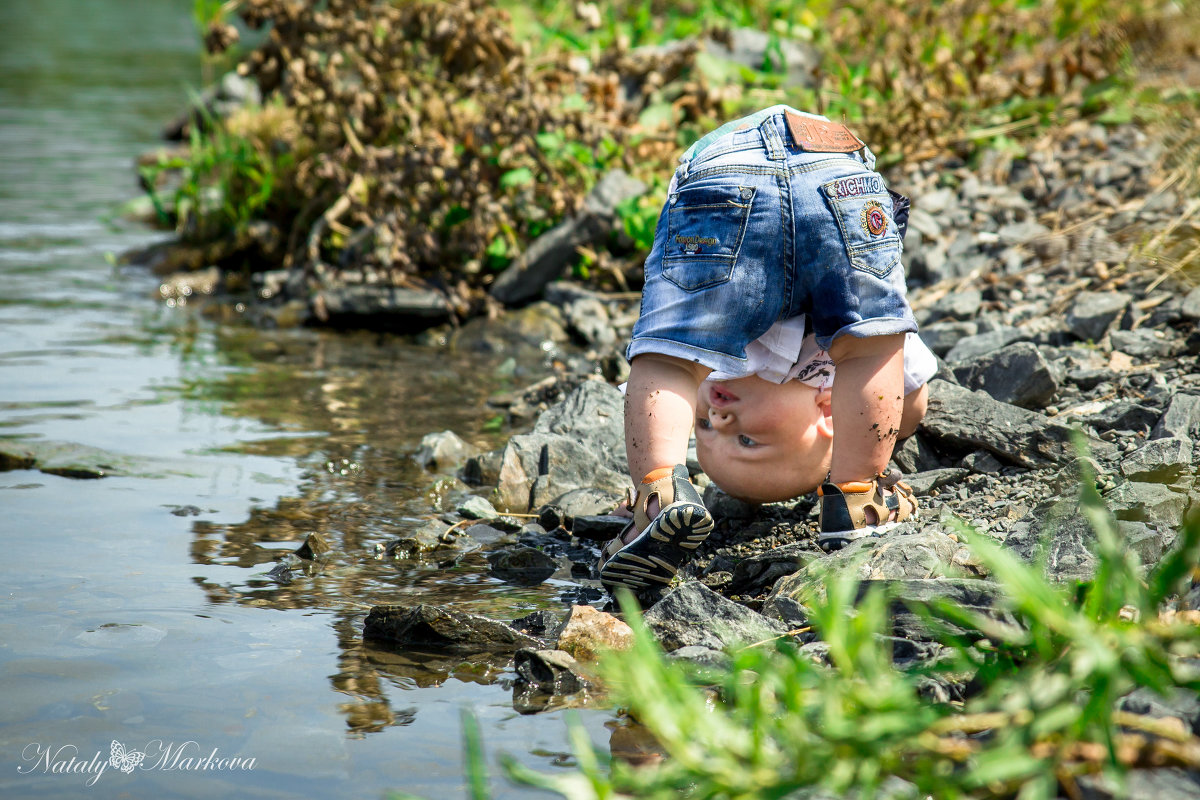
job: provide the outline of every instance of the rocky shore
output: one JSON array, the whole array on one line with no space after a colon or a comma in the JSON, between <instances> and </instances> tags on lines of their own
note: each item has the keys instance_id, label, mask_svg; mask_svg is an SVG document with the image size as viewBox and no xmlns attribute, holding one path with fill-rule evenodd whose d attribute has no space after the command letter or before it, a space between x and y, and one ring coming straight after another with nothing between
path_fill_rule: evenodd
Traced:
<instances>
[{"instance_id":1,"label":"rocky shore","mask_svg":"<svg viewBox=\"0 0 1200 800\"><path fill-rule=\"evenodd\" d=\"M663 595L642 599L647 625L672 657L719 665L732 645L788 635L818 658L824 646L808 631L801 597L821 572L848 570L863 580L888 582L900 599L945 598L966 608L995 608L996 587L953 533L955 518L999 541L1026 560L1038 558L1053 581L1089 580L1095 572L1094 535L1080 511L1077 490L1083 465L1092 472L1128 548L1151 566L1172 546L1185 515L1200 505L1196 465L1200 459L1200 289L1150 261L1140 249L1198 203L1157 180L1160 152L1138 129L1078 126L1019 159L998 157L973 169L948 159L893 174L890 181L915 200L906 257L921 335L941 360L926 420L893 457L920 497L920 516L891 535L825 555L815 544L816 513L813 498L752 508L720 493L692 461L688 464L718 522L715 532ZM517 677L513 705L525 713L594 697L596 679L587 664L600 646L624 646L630 634L597 584L594 564L601 544L622 526L608 515L625 490L619 351L637 310L633 298L597 295L569 285L551 284L543 300L522 312L540 315L590 349L566 374L494 402L515 420L533 424L497 451L472 455L451 431L427 436L419 457L437 471L454 471L473 491L451 536L433 529L397 545L409 557L484 542L494 576L517 584L559 578L575 587L563 593L565 616L540 613L511 623L472 617L448 608L378 606L365 620L364 637L394 646L512 653ZM895 658L933 659L938 648L917 623L901 614L895 618ZM1200 735L1200 704L1190 695L1173 704L1130 697L1128 703L1180 719ZM1194 796L1196 777L1181 773L1153 782L1158 798ZM1179 600L1179 609L1200 609L1200 586ZM933 696L951 700L957 687L937 686Z\"/></svg>"}]
</instances>

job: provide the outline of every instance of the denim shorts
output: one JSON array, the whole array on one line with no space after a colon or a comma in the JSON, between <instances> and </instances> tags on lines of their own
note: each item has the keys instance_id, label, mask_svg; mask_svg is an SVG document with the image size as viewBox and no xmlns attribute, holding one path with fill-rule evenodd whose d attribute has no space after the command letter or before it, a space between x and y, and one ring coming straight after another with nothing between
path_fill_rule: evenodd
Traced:
<instances>
[{"instance_id":1,"label":"denim shorts","mask_svg":"<svg viewBox=\"0 0 1200 800\"><path fill-rule=\"evenodd\" d=\"M642 353L659 353L702 364L710 369L733 373L745 371L746 347L778 320L809 314L818 344L826 350L839 335L866 337L918 330L908 303L901 257L903 236L894 218L892 200L867 148L851 153L806 152L793 143L785 118L786 107L772 107L759 124L728 132L685 154L672 181L646 264L640 314L626 355L630 359Z\"/></svg>"}]
</instances>

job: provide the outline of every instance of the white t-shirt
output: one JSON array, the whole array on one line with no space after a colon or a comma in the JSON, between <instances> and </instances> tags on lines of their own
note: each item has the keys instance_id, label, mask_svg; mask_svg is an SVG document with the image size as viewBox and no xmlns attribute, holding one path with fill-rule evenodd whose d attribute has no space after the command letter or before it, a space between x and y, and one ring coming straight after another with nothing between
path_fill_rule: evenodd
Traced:
<instances>
[{"instance_id":1,"label":"white t-shirt","mask_svg":"<svg viewBox=\"0 0 1200 800\"><path fill-rule=\"evenodd\" d=\"M756 374L762 379L778 384L791 380L798 380L817 389L829 388L832 384L835 370L834 363L828 354L818 346L813 334L805 335L806 315L774 323L766 332L746 347L747 361L745 370L738 374L714 371L708 376L712 381L732 380ZM915 333L907 333L904 348L904 393L908 394L926 384L937 371L936 357Z\"/></svg>"}]
</instances>

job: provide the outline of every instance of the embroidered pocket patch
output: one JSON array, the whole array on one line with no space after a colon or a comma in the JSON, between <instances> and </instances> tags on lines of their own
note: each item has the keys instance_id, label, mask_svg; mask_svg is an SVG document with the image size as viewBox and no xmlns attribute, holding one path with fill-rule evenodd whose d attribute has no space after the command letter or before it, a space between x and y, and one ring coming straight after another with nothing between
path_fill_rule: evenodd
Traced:
<instances>
[{"instance_id":1,"label":"embroidered pocket patch","mask_svg":"<svg viewBox=\"0 0 1200 800\"><path fill-rule=\"evenodd\" d=\"M887 216L881 204L874 201L869 201L863 207L861 214L863 228L872 236L877 237L882 235L886 232L888 223Z\"/></svg>"},{"instance_id":2,"label":"embroidered pocket patch","mask_svg":"<svg viewBox=\"0 0 1200 800\"><path fill-rule=\"evenodd\" d=\"M891 200L881 177L874 173L865 172L822 183L822 194L837 223L851 267L882 278L886 276L899 264L902 246L890 207Z\"/></svg>"}]
</instances>

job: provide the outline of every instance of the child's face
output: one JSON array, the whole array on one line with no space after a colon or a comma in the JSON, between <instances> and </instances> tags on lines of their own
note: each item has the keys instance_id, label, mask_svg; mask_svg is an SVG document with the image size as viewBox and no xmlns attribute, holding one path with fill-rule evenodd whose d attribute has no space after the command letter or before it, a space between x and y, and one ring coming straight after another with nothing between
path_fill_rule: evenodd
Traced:
<instances>
[{"instance_id":1,"label":"child's face","mask_svg":"<svg viewBox=\"0 0 1200 800\"><path fill-rule=\"evenodd\" d=\"M828 473L832 438L829 390L816 390L798 381L775 384L754 376L723 382L703 381L698 391L695 432L698 458L705 473L727 494L752 502L769 502L790 499L814 490Z\"/></svg>"}]
</instances>

